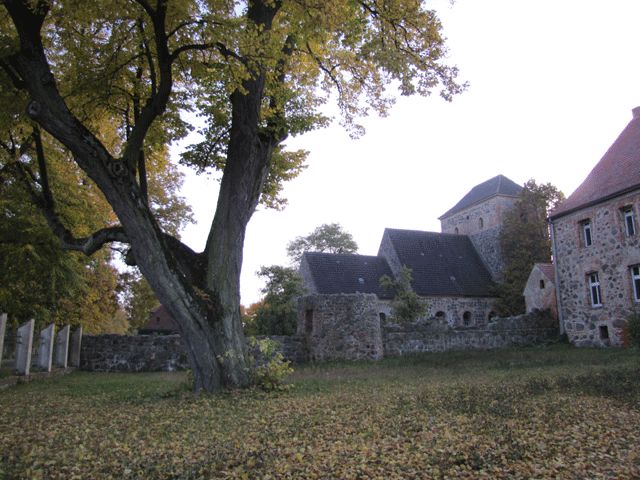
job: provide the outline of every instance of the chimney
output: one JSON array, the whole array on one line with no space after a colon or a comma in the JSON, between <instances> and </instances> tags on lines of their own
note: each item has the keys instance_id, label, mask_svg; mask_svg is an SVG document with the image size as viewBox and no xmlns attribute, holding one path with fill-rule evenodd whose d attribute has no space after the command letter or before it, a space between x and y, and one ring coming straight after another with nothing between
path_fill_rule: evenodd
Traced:
<instances>
[{"instance_id":1,"label":"chimney","mask_svg":"<svg viewBox=\"0 0 640 480\"><path fill-rule=\"evenodd\" d=\"M635 119L640 117L640 106L632 109L633 117Z\"/></svg>"}]
</instances>

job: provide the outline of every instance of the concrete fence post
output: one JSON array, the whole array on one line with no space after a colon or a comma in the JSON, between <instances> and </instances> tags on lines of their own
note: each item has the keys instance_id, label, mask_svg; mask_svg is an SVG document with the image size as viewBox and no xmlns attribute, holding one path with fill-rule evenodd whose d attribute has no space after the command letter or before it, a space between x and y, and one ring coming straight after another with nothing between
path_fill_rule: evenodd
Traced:
<instances>
[{"instance_id":1,"label":"concrete fence post","mask_svg":"<svg viewBox=\"0 0 640 480\"><path fill-rule=\"evenodd\" d=\"M30 372L32 351L33 336L35 320L31 319L18 328L16 336L16 362L15 369L17 374L20 375L28 376Z\"/></svg>"},{"instance_id":2,"label":"concrete fence post","mask_svg":"<svg viewBox=\"0 0 640 480\"><path fill-rule=\"evenodd\" d=\"M72 337L71 343L70 358L70 363L72 367L79 368L80 366L81 350L81 346L83 330L81 325L76 328L76 329Z\"/></svg>"},{"instance_id":3,"label":"concrete fence post","mask_svg":"<svg viewBox=\"0 0 640 480\"><path fill-rule=\"evenodd\" d=\"M8 314L4 313L0 315L0 366L1 366L3 354L4 340L6 328L7 319L7 315Z\"/></svg>"},{"instance_id":4,"label":"concrete fence post","mask_svg":"<svg viewBox=\"0 0 640 480\"><path fill-rule=\"evenodd\" d=\"M48 372L50 372L52 368L53 349L55 333L55 324L53 323L40 332L38 351L38 367Z\"/></svg>"},{"instance_id":5,"label":"concrete fence post","mask_svg":"<svg viewBox=\"0 0 640 480\"><path fill-rule=\"evenodd\" d=\"M71 326L67 325L62 328L56 337L55 360L56 366L64 368L67 368L69 340L70 327Z\"/></svg>"}]
</instances>

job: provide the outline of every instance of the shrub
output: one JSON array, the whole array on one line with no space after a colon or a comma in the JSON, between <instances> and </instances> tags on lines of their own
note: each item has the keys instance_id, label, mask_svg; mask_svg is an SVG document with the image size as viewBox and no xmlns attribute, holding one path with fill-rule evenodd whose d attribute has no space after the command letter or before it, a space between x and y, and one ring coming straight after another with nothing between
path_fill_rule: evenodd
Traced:
<instances>
[{"instance_id":1,"label":"shrub","mask_svg":"<svg viewBox=\"0 0 640 480\"><path fill-rule=\"evenodd\" d=\"M630 346L640 347L640 312L634 312L628 316L626 324L622 331L622 339L624 347L632 347Z\"/></svg>"},{"instance_id":2,"label":"shrub","mask_svg":"<svg viewBox=\"0 0 640 480\"><path fill-rule=\"evenodd\" d=\"M284 383L285 378L294 372L289 361L284 359L283 355L278 350L278 343L268 338L258 339L253 337L249 339L249 344L251 348L251 371L253 378L255 384L266 391L285 390L291 386Z\"/></svg>"}]
</instances>

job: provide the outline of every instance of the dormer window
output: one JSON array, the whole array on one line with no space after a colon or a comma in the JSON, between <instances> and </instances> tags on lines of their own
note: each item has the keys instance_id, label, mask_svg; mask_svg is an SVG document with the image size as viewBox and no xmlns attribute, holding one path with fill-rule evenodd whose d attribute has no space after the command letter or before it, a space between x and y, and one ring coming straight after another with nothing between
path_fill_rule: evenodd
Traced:
<instances>
[{"instance_id":1,"label":"dormer window","mask_svg":"<svg viewBox=\"0 0 640 480\"><path fill-rule=\"evenodd\" d=\"M582 237L583 246L588 246L592 245L592 234L591 223L589 219L580 222L580 226Z\"/></svg>"},{"instance_id":2,"label":"dormer window","mask_svg":"<svg viewBox=\"0 0 640 480\"><path fill-rule=\"evenodd\" d=\"M625 232L627 236L631 236L635 235L636 231L634 216L634 214L632 206L627 206L622 209L623 221L624 219Z\"/></svg>"}]
</instances>

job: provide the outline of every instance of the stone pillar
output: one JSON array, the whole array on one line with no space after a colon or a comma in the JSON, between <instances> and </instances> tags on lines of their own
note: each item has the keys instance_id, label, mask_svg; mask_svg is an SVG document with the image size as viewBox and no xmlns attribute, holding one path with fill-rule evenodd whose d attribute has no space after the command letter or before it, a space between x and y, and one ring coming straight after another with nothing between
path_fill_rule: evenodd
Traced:
<instances>
[{"instance_id":1,"label":"stone pillar","mask_svg":"<svg viewBox=\"0 0 640 480\"><path fill-rule=\"evenodd\" d=\"M56 336L55 363L56 366L64 368L67 368L70 326L66 325Z\"/></svg>"},{"instance_id":2,"label":"stone pillar","mask_svg":"<svg viewBox=\"0 0 640 480\"><path fill-rule=\"evenodd\" d=\"M40 333L38 352L38 367L48 372L50 372L52 368L53 348L55 331L55 324L51 323L47 328L43 329Z\"/></svg>"},{"instance_id":3,"label":"stone pillar","mask_svg":"<svg viewBox=\"0 0 640 480\"><path fill-rule=\"evenodd\" d=\"M3 352L4 341L7 319L7 314L0 314L0 365L1 367Z\"/></svg>"},{"instance_id":4,"label":"stone pillar","mask_svg":"<svg viewBox=\"0 0 640 480\"><path fill-rule=\"evenodd\" d=\"M82 327L83 326L79 325L72 336L70 354L70 363L72 367L79 368L80 366L81 340L82 342Z\"/></svg>"},{"instance_id":5,"label":"stone pillar","mask_svg":"<svg viewBox=\"0 0 640 480\"><path fill-rule=\"evenodd\" d=\"M16 364L15 366L16 374L28 376L30 372L32 350L33 334L35 321L32 319L27 322L18 328L16 336L16 351L15 358Z\"/></svg>"}]
</instances>

